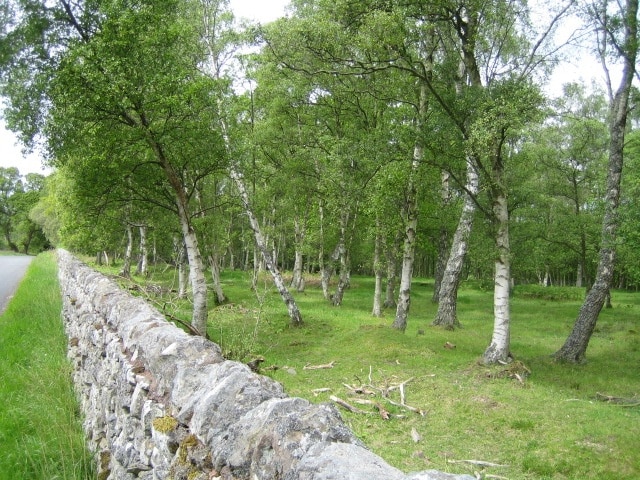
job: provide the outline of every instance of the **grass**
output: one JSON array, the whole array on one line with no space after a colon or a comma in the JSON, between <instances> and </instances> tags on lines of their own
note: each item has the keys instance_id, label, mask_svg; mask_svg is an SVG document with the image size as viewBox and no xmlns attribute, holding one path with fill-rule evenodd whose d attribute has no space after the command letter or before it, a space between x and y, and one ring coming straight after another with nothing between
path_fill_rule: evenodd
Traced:
<instances>
[{"instance_id":1,"label":"grass","mask_svg":"<svg viewBox=\"0 0 640 480\"><path fill-rule=\"evenodd\" d=\"M0 256L21 256L24 254L19 253L9 250L4 250L0 249Z\"/></svg>"},{"instance_id":2,"label":"grass","mask_svg":"<svg viewBox=\"0 0 640 480\"><path fill-rule=\"evenodd\" d=\"M71 386L71 368L66 356L66 340L60 319L61 303L54 253L44 253L33 260L22 283L0 319L0 480L30 480L39 479L74 480L95 478L90 455L86 450L76 399Z\"/></svg>"},{"instance_id":3,"label":"grass","mask_svg":"<svg viewBox=\"0 0 640 480\"><path fill-rule=\"evenodd\" d=\"M389 328L395 312L387 310L382 320L370 316L373 287L372 278L354 277L342 307L330 307L322 298L321 291L309 280L306 292L295 296L305 320L304 328L290 328L284 306L266 278L255 292L251 291L249 276L241 272L224 272L223 281L230 303L211 309L209 334L231 358L246 361L259 354L265 357L263 372L282 383L290 395L307 398L314 402L328 402L332 394L355 404L357 395L349 392L344 384L385 388L406 381L406 403L425 411L424 417L395 406L379 396L372 397L392 418L385 420L376 405L357 405L369 414L341 413L348 424L371 449L393 465L407 472L432 468L459 473L481 473L511 479L569 479L628 480L640 478L640 406L623 406L598 400L598 393L640 401L640 294L614 291L612 309L603 311L587 352L588 362L580 365L557 364L549 356L562 345L575 319L585 291L578 289L552 289L541 293L538 288L518 287L512 300L512 351L518 361L511 366L483 367L477 362L490 340L492 328L492 292L470 283L460 289L458 313L464 328L452 332L429 326L437 308L430 302L432 283L427 279L415 279L409 325L404 335ZM164 286L165 296L149 293L148 299L180 317L189 319L189 304L174 299L175 276L170 270L152 275L146 282ZM485 468L459 460L479 460L505 466ZM304 366L325 364L335 361L332 369L308 370ZM397 403L401 401L396 389L389 396ZM412 437L412 429L422 437L417 443ZM446 342L456 345L453 349L443 348ZM317 394L315 389L331 389Z\"/></svg>"}]
</instances>

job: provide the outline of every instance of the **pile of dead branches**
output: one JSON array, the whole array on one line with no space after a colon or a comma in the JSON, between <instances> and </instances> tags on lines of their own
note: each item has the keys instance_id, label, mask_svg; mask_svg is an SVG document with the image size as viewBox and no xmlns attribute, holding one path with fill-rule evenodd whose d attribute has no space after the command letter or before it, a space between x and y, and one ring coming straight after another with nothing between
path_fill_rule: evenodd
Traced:
<instances>
[{"instance_id":1,"label":"pile of dead branches","mask_svg":"<svg viewBox=\"0 0 640 480\"><path fill-rule=\"evenodd\" d=\"M353 384L342 384L349 396L346 400L334 395L328 397L337 405L353 413L369 415L378 414L383 420L406 417L404 414L394 414L385 408L390 405L399 410L405 410L422 416L426 415L426 410L406 404L406 386L414 379L412 378L399 382L393 382L386 379L380 384L375 384L372 377L372 367L369 371L368 382L363 382L358 379L359 383ZM303 368L309 370L333 367L334 362L324 365L307 365ZM315 395L331 391L331 388L322 388L311 391ZM369 406L370 408L365 410L360 406ZM391 396L400 398L395 400Z\"/></svg>"}]
</instances>

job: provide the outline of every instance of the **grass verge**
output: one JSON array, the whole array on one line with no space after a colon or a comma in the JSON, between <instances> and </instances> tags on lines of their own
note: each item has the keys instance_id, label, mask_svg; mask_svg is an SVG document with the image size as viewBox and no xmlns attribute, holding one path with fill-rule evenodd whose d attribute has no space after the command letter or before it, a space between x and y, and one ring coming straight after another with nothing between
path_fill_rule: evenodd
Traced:
<instances>
[{"instance_id":1,"label":"grass verge","mask_svg":"<svg viewBox=\"0 0 640 480\"><path fill-rule=\"evenodd\" d=\"M55 255L49 252L40 255L33 260L23 280L0 320L0 480L74 480L95 478L91 457L85 447L77 403L71 384L71 368L66 356L66 339L60 318L61 303Z\"/></svg>"}]
</instances>

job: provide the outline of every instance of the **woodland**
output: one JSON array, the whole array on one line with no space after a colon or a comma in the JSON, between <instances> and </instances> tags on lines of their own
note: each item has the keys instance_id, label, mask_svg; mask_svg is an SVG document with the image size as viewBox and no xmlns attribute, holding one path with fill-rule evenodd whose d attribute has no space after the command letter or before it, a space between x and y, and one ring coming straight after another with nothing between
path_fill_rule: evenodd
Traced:
<instances>
[{"instance_id":1,"label":"woodland","mask_svg":"<svg viewBox=\"0 0 640 480\"><path fill-rule=\"evenodd\" d=\"M165 263L179 270L179 294L192 302L191 332L205 335L213 307L227 302L220 271L249 270L256 282L267 271L293 327L304 325L304 315L291 292L303 292L307 279L317 277L327 304L337 307L348 300L351 274L373 276L371 315L380 317L384 309L395 311L390 327L404 332L409 321L413 278L433 277L434 324L447 330L458 329L457 294L461 281L473 279L493 290L493 330L482 358L485 365L510 363L510 296L515 285L532 284L583 287L587 293L575 323L556 359L569 362L582 362L599 315L613 288L635 290L640 283L640 209L640 135L638 128L636 73L638 1L574 0L548 2L463 0L292 0L286 16L263 26L235 20L226 0L10 0L0 5L0 84L6 122L27 148L38 149L54 172L46 177L20 174L16 168L0 168L0 223L6 248L27 252L57 246L96 256L97 263L119 261L121 276L146 275L150 263ZM568 81L556 97L547 92L550 75L579 50L601 64L604 87Z\"/></svg>"}]
</instances>

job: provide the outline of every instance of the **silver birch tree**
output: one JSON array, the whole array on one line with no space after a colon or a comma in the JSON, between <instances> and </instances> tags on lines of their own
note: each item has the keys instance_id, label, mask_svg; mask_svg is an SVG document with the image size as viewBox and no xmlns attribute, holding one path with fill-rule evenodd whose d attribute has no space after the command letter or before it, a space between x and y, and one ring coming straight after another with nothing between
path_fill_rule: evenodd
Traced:
<instances>
[{"instance_id":1,"label":"silver birch tree","mask_svg":"<svg viewBox=\"0 0 640 480\"><path fill-rule=\"evenodd\" d=\"M585 359L586 351L600 312L610 291L615 263L621 178L624 159L624 146L631 88L636 71L636 62L638 50L638 0L626 0L624 6L620 5L617 21L613 20L608 11L609 1L604 1L596 4L592 12L599 26L599 47L603 64L608 77L606 66L606 46L612 45L622 63L622 77L614 95L609 80L610 102L610 114L609 127L610 137L605 210L603 217L598 267L594 284L585 298L571 332L563 345L553 356L558 360L572 362L580 362ZM616 24L621 25L623 31L621 40L614 29Z\"/></svg>"}]
</instances>

